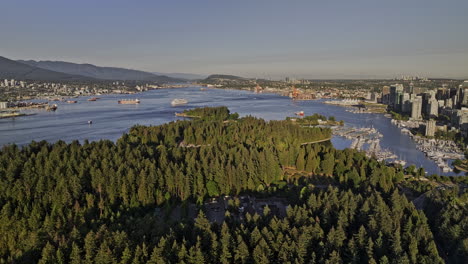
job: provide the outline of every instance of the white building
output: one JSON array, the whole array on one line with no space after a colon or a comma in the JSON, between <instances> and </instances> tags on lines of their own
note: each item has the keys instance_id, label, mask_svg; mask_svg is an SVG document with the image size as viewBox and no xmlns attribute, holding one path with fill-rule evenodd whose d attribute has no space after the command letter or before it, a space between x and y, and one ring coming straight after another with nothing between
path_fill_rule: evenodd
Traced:
<instances>
[{"instance_id":1,"label":"white building","mask_svg":"<svg viewBox=\"0 0 468 264\"><path fill-rule=\"evenodd\" d=\"M4 109L8 108L8 102L0 102L0 109Z\"/></svg>"},{"instance_id":2,"label":"white building","mask_svg":"<svg viewBox=\"0 0 468 264\"><path fill-rule=\"evenodd\" d=\"M438 116L438 111L439 105L438 101L434 98L432 98L429 100L428 107L428 114L431 118L432 117Z\"/></svg>"},{"instance_id":3,"label":"white building","mask_svg":"<svg viewBox=\"0 0 468 264\"><path fill-rule=\"evenodd\" d=\"M422 97L420 96L416 96L412 103L411 115L411 119L414 120L421 120L422 116L421 114L422 108Z\"/></svg>"}]
</instances>

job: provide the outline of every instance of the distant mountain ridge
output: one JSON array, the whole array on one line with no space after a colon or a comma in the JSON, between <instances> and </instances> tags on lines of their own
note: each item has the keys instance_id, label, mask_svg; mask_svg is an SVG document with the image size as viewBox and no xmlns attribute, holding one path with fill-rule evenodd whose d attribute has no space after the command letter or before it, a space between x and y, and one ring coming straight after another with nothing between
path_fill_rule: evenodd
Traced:
<instances>
[{"instance_id":1,"label":"distant mountain ridge","mask_svg":"<svg viewBox=\"0 0 468 264\"><path fill-rule=\"evenodd\" d=\"M159 75L147 72L136 70L114 67L103 67L90 64L82 64L60 61L46 61L24 60L18 60L17 62L31 66L51 71L59 72L67 74L84 76L95 79L110 80L125 80L144 81L167 82L182 82L186 80L179 78L172 78L167 76Z\"/></svg>"},{"instance_id":2,"label":"distant mountain ridge","mask_svg":"<svg viewBox=\"0 0 468 264\"><path fill-rule=\"evenodd\" d=\"M167 76L173 78L179 78L189 80L198 80L205 79L208 75L197 74L187 73L167 73L153 72L153 74Z\"/></svg>"},{"instance_id":3,"label":"distant mountain ridge","mask_svg":"<svg viewBox=\"0 0 468 264\"><path fill-rule=\"evenodd\" d=\"M247 80L247 78L232 75L218 74L214 74L209 76L204 80L217 79L234 80Z\"/></svg>"},{"instance_id":4,"label":"distant mountain ridge","mask_svg":"<svg viewBox=\"0 0 468 264\"><path fill-rule=\"evenodd\" d=\"M16 61L0 56L0 79L7 78L7 79L28 80L37 80L52 81L54 80L69 81L94 80L94 78L74 74L70 74L41 68L33 66Z\"/></svg>"}]
</instances>

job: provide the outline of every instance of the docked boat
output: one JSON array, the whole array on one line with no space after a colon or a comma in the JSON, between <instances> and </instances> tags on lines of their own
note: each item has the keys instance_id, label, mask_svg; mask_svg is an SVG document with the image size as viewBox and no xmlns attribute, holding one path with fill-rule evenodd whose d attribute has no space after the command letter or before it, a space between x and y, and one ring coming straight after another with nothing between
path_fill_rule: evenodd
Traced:
<instances>
[{"instance_id":1,"label":"docked boat","mask_svg":"<svg viewBox=\"0 0 468 264\"><path fill-rule=\"evenodd\" d=\"M300 112L295 112L295 115L300 116L304 116L304 112L302 111L298 111Z\"/></svg>"},{"instance_id":2,"label":"docked boat","mask_svg":"<svg viewBox=\"0 0 468 264\"><path fill-rule=\"evenodd\" d=\"M187 104L189 102L185 99L174 99L171 103L172 106L175 106Z\"/></svg>"},{"instance_id":3,"label":"docked boat","mask_svg":"<svg viewBox=\"0 0 468 264\"><path fill-rule=\"evenodd\" d=\"M47 111L56 111L58 107L57 104L52 104L54 105L48 105L46 108Z\"/></svg>"},{"instance_id":4,"label":"docked boat","mask_svg":"<svg viewBox=\"0 0 468 264\"><path fill-rule=\"evenodd\" d=\"M122 99L124 100L119 100L118 103L121 104L139 104L140 102L140 100L138 99Z\"/></svg>"},{"instance_id":5,"label":"docked boat","mask_svg":"<svg viewBox=\"0 0 468 264\"><path fill-rule=\"evenodd\" d=\"M71 104L76 103L78 102L75 100L68 100L67 103Z\"/></svg>"},{"instance_id":6,"label":"docked boat","mask_svg":"<svg viewBox=\"0 0 468 264\"><path fill-rule=\"evenodd\" d=\"M88 101L95 101L101 98L94 97L93 98L89 98Z\"/></svg>"}]
</instances>

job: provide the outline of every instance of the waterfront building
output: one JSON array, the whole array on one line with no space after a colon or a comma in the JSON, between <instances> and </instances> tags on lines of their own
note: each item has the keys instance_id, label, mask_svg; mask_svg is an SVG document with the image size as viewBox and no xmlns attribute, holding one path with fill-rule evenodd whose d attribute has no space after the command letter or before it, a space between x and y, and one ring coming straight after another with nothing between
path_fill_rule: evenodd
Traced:
<instances>
[{"instance_id":1,"label":"waterfront building","mask_svg":"<svg viewBox=\"0 0 468 264\"><path fill-rule=\"evenodd\" d=\"M0 102L0 109L4 109L8 108L8 102Z\"/></svg>"},{"instance_id":2,"label":"waterfront building","mask_svg":"<svg viewBox=\"0 0 468 264\"><path fill-rule=\"evenodd\" d=\"M412 100L411 118L413 120L421 120L422 116L421 114L422 108L422 97L420 96L416 96L416 98Z\"/></svg>"},{"instance_id":3,"label":"waterfront building","mask_svg":"<svg viewBox=\"0 0 468 264\"><path fill-rule=\"evenodd\" d=\"M426 136L434 137L433 136L435 135L436 127L436 121L431 119L431 120L426 121L425 137Z\"/></svg>"}]
</instances>

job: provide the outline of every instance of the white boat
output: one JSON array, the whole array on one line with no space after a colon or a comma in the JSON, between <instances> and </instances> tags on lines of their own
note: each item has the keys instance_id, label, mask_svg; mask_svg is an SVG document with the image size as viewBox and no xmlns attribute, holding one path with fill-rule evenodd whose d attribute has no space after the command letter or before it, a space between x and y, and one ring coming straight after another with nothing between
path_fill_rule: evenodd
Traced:
<instances>
[{"instance_id":1,"label":"white boat","mask_svg":"<svg viewBox=\"0 0 468 264\"><path fill-rule=\"evenodd\" d=\"M183 105L188 103L188 101L184 99L174 99L171 103L172 107L173 106Z\"/></svg>"}]
</instances>

